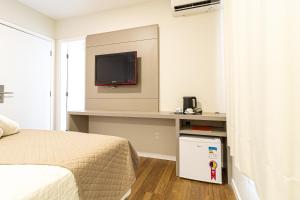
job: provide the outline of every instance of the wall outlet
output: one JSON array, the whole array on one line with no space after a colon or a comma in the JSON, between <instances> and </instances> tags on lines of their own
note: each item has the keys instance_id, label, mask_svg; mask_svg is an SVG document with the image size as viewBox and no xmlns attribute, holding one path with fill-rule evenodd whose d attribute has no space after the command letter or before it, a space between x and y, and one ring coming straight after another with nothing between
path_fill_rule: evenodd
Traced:
<instances>
[{"instance_id":1,"label":"wall outlet","mask_svg":"<svg viewBox=\"0 0 300 200\"><path fill-rule=\"evenodd\" d=\"M160 137L160 133L159 132L156 132L154 133L154 137L157 141Z\"/></svg>"}]
</instances>

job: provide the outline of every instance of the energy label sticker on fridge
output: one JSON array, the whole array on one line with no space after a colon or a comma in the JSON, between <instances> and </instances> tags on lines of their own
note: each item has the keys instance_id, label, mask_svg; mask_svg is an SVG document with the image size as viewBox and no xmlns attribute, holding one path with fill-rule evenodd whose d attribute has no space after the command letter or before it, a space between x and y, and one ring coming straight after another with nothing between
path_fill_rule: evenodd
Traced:
<instances>
[{"instance_id":1,"label":"energy label sticker on fridge","mask_svg":"<svg viewBox=\"0 0 300 200\"><path fill-rule=\"evenodd\" d=\"M217 173L216 168L217 170L218 165L216 161L213 160L209 162L209 164L211 171L211 180L216 180L217 178Z\"/></svg>"},{"instance_id":2,"label":"energy label sticker on fridge","mask_svg":"<svg viewBox=\"0 0 300 200\"><path fill-rule=\"evenodd\" d=\"M216 159L217 157L217 147L215 147L209 146L208 148L209 154L209 158L212 159Z\"/></svg>"}]
</instances>

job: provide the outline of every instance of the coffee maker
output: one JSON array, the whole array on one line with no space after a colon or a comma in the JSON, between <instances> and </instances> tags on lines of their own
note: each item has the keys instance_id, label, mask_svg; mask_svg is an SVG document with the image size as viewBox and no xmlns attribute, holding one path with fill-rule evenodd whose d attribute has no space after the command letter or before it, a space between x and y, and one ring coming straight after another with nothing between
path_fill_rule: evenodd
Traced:
<instances>
[{"instance_id":1,"label":"coffee maker","mask_svg":"<svg viewBox=\"0 0 300 200\"><path fill-rule=\"evenodd\" d=\"M187 96L183 97L183 113L187 114L200 113L202 112L201 108L197 108L197 98L194 96ZM190 112L187 112L188 111Z\"/></svg>"},{"instance_id":2,"label":"coffee maker","mask_svg":"<svg viewBox=\"0 0 300 200\"><path fill-rule=\"evenodd\" d=\"M197 101L196 97L192 96L187 96L183 97L183 112L187 111L185 110L189 108L190 108L194 110L197 106Z\"/></svg>"}]
</instances>

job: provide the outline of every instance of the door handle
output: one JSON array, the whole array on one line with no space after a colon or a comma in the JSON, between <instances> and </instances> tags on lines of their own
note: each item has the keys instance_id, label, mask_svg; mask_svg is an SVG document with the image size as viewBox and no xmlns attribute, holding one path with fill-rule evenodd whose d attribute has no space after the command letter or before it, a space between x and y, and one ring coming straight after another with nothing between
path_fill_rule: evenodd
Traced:
<instances>
[{"instance_id":1,"label":"door handle","mask_svg":"<svg viewBox=\"0 0 300 200\"><path fill-rule=\"evenodd\" d=\"M3 94L1 95L6 94L15 94L12 92L0 92L0 94Z\"/></svg>"},{"instance_id":2,"label":"door handle","mask_svg":"<svg viewBox=\"0 0 300 200\"><path fill-rule=\"evenodd\" d=\"M4 95L9 94L15 94L12 92L5 92L4 87L4 85L0 85L0 103L4 103Z\"/></svg>"}]
</instances>

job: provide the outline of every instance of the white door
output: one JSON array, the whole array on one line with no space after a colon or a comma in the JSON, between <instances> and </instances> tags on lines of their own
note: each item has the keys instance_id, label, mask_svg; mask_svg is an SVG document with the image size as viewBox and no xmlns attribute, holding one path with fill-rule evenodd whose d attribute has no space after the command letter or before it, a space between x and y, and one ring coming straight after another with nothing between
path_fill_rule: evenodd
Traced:
<instances>
[{"instance_id":1,"label":"white door","mask_svg":"<svg viewBox=\"0 0 300 200\"><path fill-rule=\"evenodd\" d=\"M60 71L61 77L61 98L60 103L61 101L60 112L60 130L66 130L67 113L68 111L83 110L85 106L85 39L77 40L72 41L62 42L60 47L61 57Z\"/></svg>"},{"instance_id":2,"label":"white door","mask_svg":"<svg viewBox=\"0 0 300 200\"><path fill-rule=\"evenodd\" d=\"M4 115L18 122L21 128L42 129L50 129L51 125L51 99L50 95L51 87L51 57L50 52L52 49L52 44L50 40L42 39L38 37L0 24L0 85L4 85L5 89L5 92L13 92L13 95L5 95L4 102L0 104L0 114Z\"/></svg>"}]
</instances>

